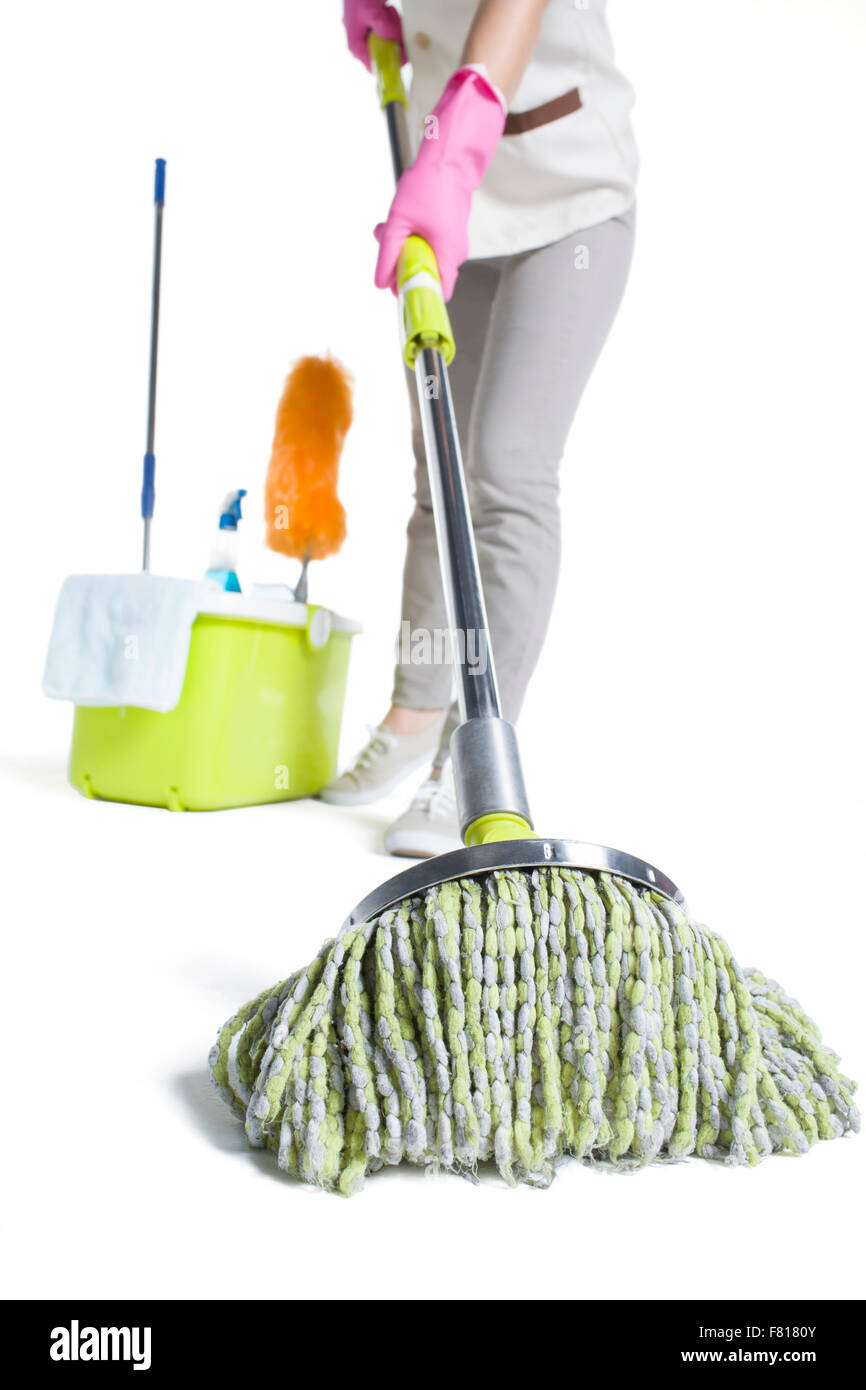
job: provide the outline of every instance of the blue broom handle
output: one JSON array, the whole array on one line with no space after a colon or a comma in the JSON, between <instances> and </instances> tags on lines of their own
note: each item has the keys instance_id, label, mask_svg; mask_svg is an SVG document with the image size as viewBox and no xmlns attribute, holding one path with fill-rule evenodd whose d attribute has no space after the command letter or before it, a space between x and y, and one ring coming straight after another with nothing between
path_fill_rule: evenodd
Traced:
<instances>
[{"instance_id":1,"label":"blue broom handle","mask_svg":"<svg viewBox=\"0 0 866 1390\"><path fill-rule=\"evenodd\" d=\"M141 514L144 526L142 568L146 573L150 567L150 526L154 511L155 497L155 455L154 451L159 318L161 274L162 228L162 219L165 197L165 178L166 160L157 158L155 165L154 192L154 244L151 313L151 325L146 450L143 462L143 475L141 495Z\"/></svg>"}]
</instances>

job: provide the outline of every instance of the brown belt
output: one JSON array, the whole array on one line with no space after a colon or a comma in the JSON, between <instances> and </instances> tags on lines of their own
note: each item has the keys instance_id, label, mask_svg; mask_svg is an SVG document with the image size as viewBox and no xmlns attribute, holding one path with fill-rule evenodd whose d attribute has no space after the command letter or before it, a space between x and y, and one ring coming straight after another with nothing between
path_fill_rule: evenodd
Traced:
<instances>
[{"instance_id":1,"label":"brown belt","mask_svg":"<svg viewBox=\"0 0 866 1390\"><path fill-rule=\"evenodd\" d=\"M580 110L583 105L578 87L570 91L546 103L523 112L509 112L506 118L504 129L504 135L515 135L525 133Z\"/></svg>"}]
</instances>

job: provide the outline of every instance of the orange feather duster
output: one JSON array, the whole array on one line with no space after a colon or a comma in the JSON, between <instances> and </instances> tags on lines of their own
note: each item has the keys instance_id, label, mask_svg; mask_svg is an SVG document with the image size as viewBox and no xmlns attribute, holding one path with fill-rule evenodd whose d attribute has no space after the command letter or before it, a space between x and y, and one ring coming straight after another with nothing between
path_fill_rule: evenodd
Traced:
<instances>
[{"instance_id":1,"label":"orange feather duster","mask_svg":"<svg viewBox=\"0 0 866 1390\"><path fill-rule=\"evenodd\" d=\"M271 549L302 561L323 558L338 551L346 535L345 511L337 496L338 466L344 440L353 418L351 376L334 358L309 356L299 360L289 374L277 410L275 433L265 487L266 542Z\"/></svg>"}]
</instances>

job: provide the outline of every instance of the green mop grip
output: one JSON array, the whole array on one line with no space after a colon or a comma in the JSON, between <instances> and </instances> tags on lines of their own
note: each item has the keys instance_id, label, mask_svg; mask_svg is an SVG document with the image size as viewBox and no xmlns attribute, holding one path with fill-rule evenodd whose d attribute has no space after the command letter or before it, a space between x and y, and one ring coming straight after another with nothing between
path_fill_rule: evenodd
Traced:
<instances>
[{"instance_id":1,"label":"green mop grip","mask_svg":"<svg viewBox=\"0 0 866 1390\"><path fill-rule=\"evenodd\" d=\"M367 43L372 68L377 79L377 92L381 108L384 109L393 102L398 102L407 107L407 97L401 74L401 53L399 43L382 38L371 30Z\"/></svg>"},{"instance_id":2,"label":"green mop grip","mask_svg":"<svg viewBox=\"0 0 866 1390\"><path fill-rule=\"evenodd\" d=\"M455 356L455 342L442 290L435 254L429 244L419 236L411 235L404 245L398 261L397 286L401 305L405 361L410 368L414 366L416 356L422 348L433 348L439 351L448 365Z\"/></svg>"}]
</instances>

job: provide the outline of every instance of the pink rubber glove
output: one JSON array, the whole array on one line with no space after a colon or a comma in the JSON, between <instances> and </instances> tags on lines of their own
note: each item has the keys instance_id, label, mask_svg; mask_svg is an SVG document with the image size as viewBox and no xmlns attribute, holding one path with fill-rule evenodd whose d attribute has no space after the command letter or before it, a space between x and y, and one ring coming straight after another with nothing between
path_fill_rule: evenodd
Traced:
<instances>
[{"instance_id":1,"label":"pink rubber glove","mask_svg":"<svg viewBox=\"0 0 866 1390\"><path fill-rule=\"evenodd\" d=\"M460 266L468 255L468 225L472 196L481 181L503 132L505 115L501 98L493 84L480 72L468 66L455 71L432 114L425 121L425 134L415 161L401 177L386 221L374 230L380 245L374 283L379 287L396 289L395 280L399 254L408 236L414 232L427 240L436 255L445 299L451 298Z\"/></svg>"},{"instance_id":2,"label":"pink rubber glove","mask_svg":"<svg viewBox=\"0 0 866 1390\"><path fill-rule=\"evenodd\" d=\"M380 37L400 44L403 62L407 61L402 32L401 15L383 0L344 0L343 22L347 33L348 46L353 55L361 61L369 71L371 67L367 44L368 35L372 30Z\"/></svg>"}]
</instances>

